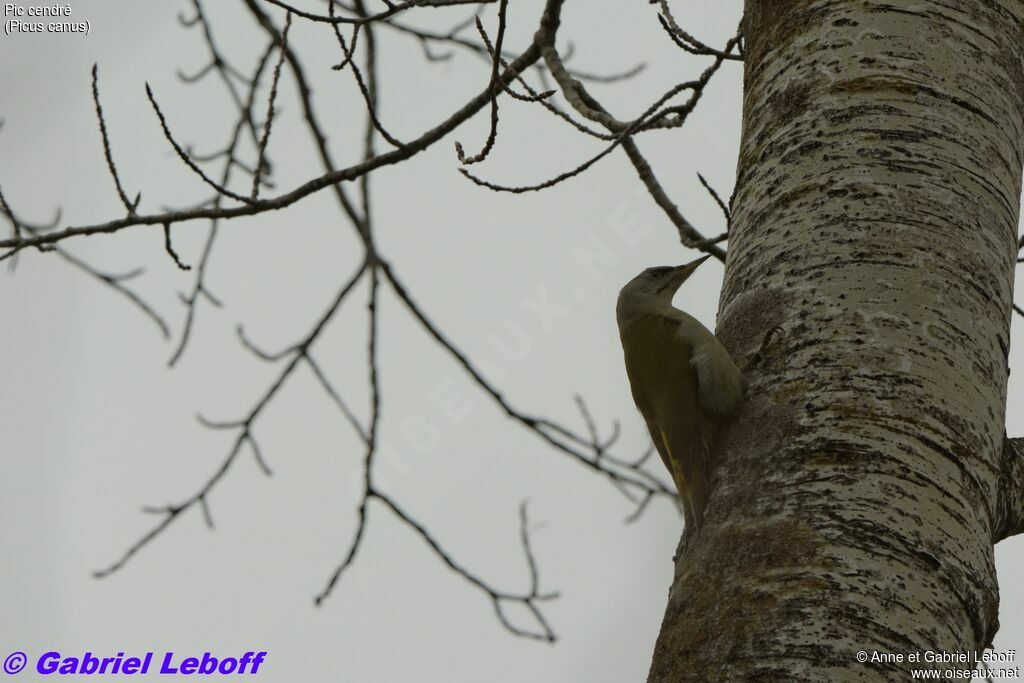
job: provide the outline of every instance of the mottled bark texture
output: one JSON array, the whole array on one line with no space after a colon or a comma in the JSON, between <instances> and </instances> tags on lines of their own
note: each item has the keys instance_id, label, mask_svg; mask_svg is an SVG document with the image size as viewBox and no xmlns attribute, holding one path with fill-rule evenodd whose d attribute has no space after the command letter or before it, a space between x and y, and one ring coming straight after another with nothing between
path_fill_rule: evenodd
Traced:
<instances>
[{"instance_id":1,"label":"mottled bark texture","mask_svg":"<svg viewBox=\"0 0 1024 683\"><path fill-rule=\"evenodd\" d=\"M1001 478L996 517L997 523L993 530L993 538L995 542L1024 532L1024 438L1006 439L1004 450L1003 467Z\"/></svg>"},{"instance_id":2,"label":"mottled bark texture","mask_svg":"<svg viewBox=\"0 0 1024 683\"><path fill-rule=\"evenodd\" d=\"M971 651L988 646L997 629L998 595L993 556L993 541L1022 526L1020 449L1003 443L1007 362L1024 133L1024 0L747 0L743 28L746 46L743 128L729 253L719 312L719 336L742 365L774 325L783 329L750 376L749 402L721 441L702 533L677 558L676 573L649 681L908 680L907 664L860 664L856 652Z\"/></svg>"}]
</instances>

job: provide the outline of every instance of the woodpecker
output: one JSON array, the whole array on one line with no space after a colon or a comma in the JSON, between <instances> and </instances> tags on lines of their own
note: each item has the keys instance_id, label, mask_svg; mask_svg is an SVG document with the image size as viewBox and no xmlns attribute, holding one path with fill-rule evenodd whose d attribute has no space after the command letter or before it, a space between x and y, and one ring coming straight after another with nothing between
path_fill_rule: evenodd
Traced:
<instances>
[{"instance_id":1,"label":"woodpecker","mask_svg":"<svg viewBox=\"0 0 1024 683\"><path fill-rule=\"evenodd\" d=\"M712 447L720 426L736 413L743 399L745 389L743 375L719 340L696 319L672 305L673 295L708 256L680 266L647 268L620 290L616 311L626 370L635 404L643 417L655 447L674 480L682 505L688 536L699 531L708 494L707 469Z\"/></svg>"}]
</instances>

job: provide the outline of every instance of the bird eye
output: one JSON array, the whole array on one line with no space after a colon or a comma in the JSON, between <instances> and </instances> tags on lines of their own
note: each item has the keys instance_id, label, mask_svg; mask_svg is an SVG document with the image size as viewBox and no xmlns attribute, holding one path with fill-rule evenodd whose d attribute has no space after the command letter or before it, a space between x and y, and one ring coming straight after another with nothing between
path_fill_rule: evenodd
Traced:
<instances>
[{"instance_id":1,"label":"bird eye","mask_svg":"<svg viewBox=\"0 0 1024 683\"><path fill-rule=\"evenodd\" d=\"M657 267L655 268L651 268L646 271L647 276L654 279L659 278L666 274L672 268L664 267Z\"/></svg>"}]
</instances>

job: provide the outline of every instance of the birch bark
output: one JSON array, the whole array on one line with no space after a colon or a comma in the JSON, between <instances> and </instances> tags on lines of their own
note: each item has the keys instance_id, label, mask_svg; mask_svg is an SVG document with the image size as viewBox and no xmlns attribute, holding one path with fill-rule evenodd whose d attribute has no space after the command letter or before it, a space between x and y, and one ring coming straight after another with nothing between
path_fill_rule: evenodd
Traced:
<instances>
[{"instance_id":1,"label":"birch bark","mask_svg":"<svg viewBox=\"0 0 1024 683\"><path fill-rule=\"evenodd\" d=\"M751 371L748 404L721 442L701 536L677 556L676 571L649 681L907 680L909 664L859 663L857 652L977 651L990 643L997 629L998 595L992 544L1023 527L1021 444L1004 440L1008 348L1024 141L1024 0L747 0L743 27L746 45L743 127L728 260L719 311L719 336L737 359L748 358L774 325L784 330Z\"/></svg>"}]
</instances>

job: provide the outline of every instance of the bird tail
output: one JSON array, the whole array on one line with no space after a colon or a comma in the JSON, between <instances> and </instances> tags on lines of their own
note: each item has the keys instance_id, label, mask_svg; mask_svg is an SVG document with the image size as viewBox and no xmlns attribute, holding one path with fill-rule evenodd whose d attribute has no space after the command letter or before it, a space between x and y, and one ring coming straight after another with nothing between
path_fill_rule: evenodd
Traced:
<instances>
[{"instance_id":1,"label":"bird tail","mask_svg":"<svg viewBox=\"0 0 1024 683\"><path fill-rule=\"evenodd\" d=\"M692 510L690 515L687 519L687 526L692 527L692 536L696 536L702 526L706 507L709 495L709 483L708 479L711 466L712 454L719 430L716 422L705 415L705 419L698 420L696 438L693 445L693 451L690 456L692 474L689 478L688 484L690 503Z\"/></svg>"}]
</instances>

